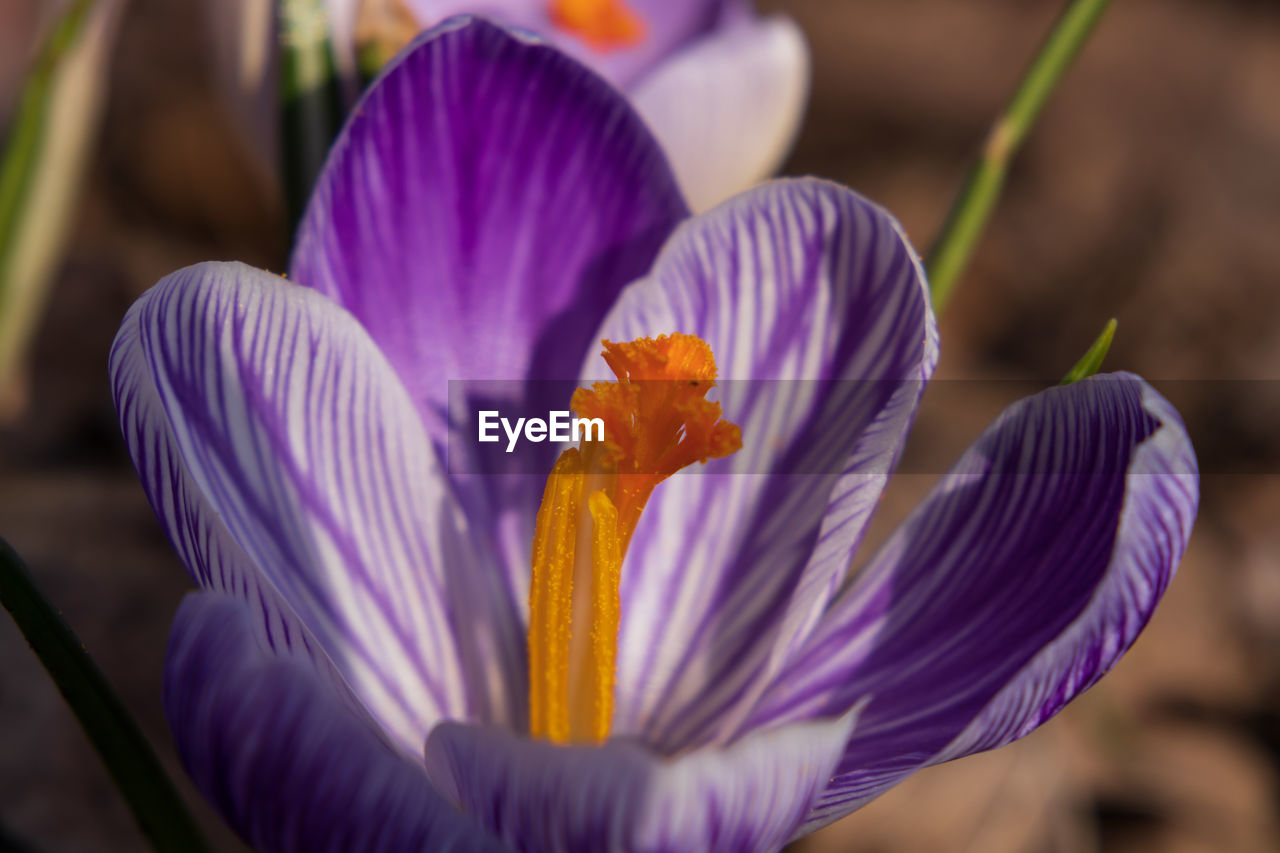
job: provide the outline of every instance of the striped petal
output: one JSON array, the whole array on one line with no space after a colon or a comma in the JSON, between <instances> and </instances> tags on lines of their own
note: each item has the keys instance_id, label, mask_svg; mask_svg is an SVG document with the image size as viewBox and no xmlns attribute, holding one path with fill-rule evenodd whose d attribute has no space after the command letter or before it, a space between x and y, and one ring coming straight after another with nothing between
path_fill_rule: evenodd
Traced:
<instances>
[{"instance_id":1,"label":"striped petal","mask_svg":"<svg viewBox=\"0 0 1280 853\"><path fill-rule=\"evenodd\" d=\"M836 712L865 697L872 697L829 789L806 824L806 832L850 812L921 767L1001 745L1031 732L1112 667L1145 625L1170 580L1187 543L1198 502L1198 470L1186 431L1174 409L1138 377L1118 373L1043 392L1011 406L982 436L835 603L754 716L752 724L768 726Z\"/></svg>"},{"instance_id":2,"label":"striped petal","mask_svg":"<svg viewBox=\"0 0 1280 853\"><path fill-rule=\"evenodd\" d=\"M937 360L936 330L918 260L890 215L845 188L813 179L766 184L683 226L666 247L649 277L627 289L599 336L619 341L671 332L693 333L710 343L723 379L717 393L727 418L742 427L744 448L731 457L682 472L659 486L641 519L624 564L615 730L636 733L667 751L730 738L786 653L788 638L804 636L821 613L844 571L895 460L924 383ZM593 357L584 372L601 378L607 369Z\"/></svg>"},{"instance_id":3,"label":"striped petal","mask_svg":"<svg viewBox=\"0 0 1280 853\"><path fill-rule=\"evenodd\" d=\"M448 804L432 786L421 764L392 747L350 696L305 661L279 654L262 642L253 611L229 596L208 592L189 595L176 615L167 655L164 694L165 710L183 763L199 789L253 848L262 851L391 851L418 850L497 853L508 848Z\"/></svg>"},{"instance_id":4,"label":"striped petal","mask_svg":"<svg viewBox=\"0 0 1280 853\"><path fill-rule=\"evenodd\" d=\"M144 295L126 316L111 353L113 389L127 444L153 507L198 585L252 600L246 591L262 586L278 592L395 740L416 753L429 727L442 716L511 719L523 700L520 627L492 616L482 556L473 552L412 402L387 363L352 316L320 295L244 265L208 263L171 274ZM244 559L219 558L234 551Z\"/></svg>"},{"instance_id":5,"label":"striped petal","mask_svg":"<svg viewBox=\"0 0 1280 853\"><path fill-rule=\"evenodd\" d=\"M784 17L745 20L698 41L656 67L630 90L632 101L665 149L692 209L704 210L773 174L786 156L800 123L808 93L809 59L804 37L795 23Z\"/></svg>"},{"instance_id":6,"label":"striped petal","mask_svg":"<svg viewBox=\"0 0 1280 853\"><path fill-rule=\"evenodd\" d=\"M722 749L703 749L667 759L632 741L615 740L598 747L559 746L525 739L506 731L454 723L444 723L433 732L426 747L427 769L440 791L491 832L525 853L624 853L650 851L677 853L743 853L780 850L823 787L855 722L856 711L835 719L815 721L759 732Z\"/></svg>"},{"instance_id":7,"label":"striped petal","mask_svg":"<svg viewBox=\"0 0 1280 853\"><path fill-rule=\"evenodd\" d=\"M449 380L572 379L591 336L623 285L644 273L685 208L659 147L622 98L603 81L550 46L479 19L456 18L427 33L393 63L363 99L335 145L301 225L291 267L291 279L326 294L355 314L383 350L417 405L438 448L443 451Z\"/></svg>"},{"instance_id":8,"label":"striped petal","mask_svg":"<svg viewBox=\"0 0 1280 853\"><path fill-rule=\"evenodd\" d=\"M448 434L449 413L470 413L453 421L457 430L469 429L476 410L543 412L565 408L590 337L624 285L643 274L686 208L660 148L621 95L589 71L547 44L478 19L455 18L427 33L389 66L363 99L334 146L300 229L292 263L292 280L324 292L353 313L377 342L409 391L442 460L448 455L456 486L478 537L497 542L505 558L507 590L493 596L515 621L527 600L528 550L542 476L552 463L553 449L543 444L545 466L527 458L495 470L465 456L475 446L471 432Z\"/></svg>"}]
</instances>

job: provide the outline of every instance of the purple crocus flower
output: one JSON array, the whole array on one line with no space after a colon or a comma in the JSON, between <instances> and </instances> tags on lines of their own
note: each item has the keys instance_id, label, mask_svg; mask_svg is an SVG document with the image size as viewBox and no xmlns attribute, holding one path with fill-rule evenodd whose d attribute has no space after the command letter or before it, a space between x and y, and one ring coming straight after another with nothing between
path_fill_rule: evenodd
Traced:
<instances>
[{"instance_id":1,"label":"purple crocus flower","mask_svg":"<svg viewBox=\"0 0 1280 853\"><path fill-rule=\"evenodd\" d=\"M1001 414L862 571L843 581L937 357L936 329L919 261L893 219L849 190L817 179L770 182L691 219L660 149L627 103L605 82L554 48L481 20L453 19L421 37L370 90L337 142L302 225L288 281L242 264L205 263L166 276L129 311L112 351L111 376L124 435L152 505L198 586L177 612L166 662L164 706L183 761L196 784L249 843L266 850L767 851L846 814L922 767L1007 743L1032 731L1108 670L1135 639L1167 586L1186 544L1199 497L1195 458L1177 412L1137 376L1116 373L1041 392ZM742 450L659 484L643 511L622 561L612 709L604 742L559 743L530 735L530 557L543 478L515 472L456 473L441 460L463 444L451 415L506 387L515 403L564 408L536 380L605 374L597 343L680 333L702 339L727 380L841 380L728 382L716 389L725 417L741 427Z\"/></svg>"},{"instance_id":2,"label":"purple crocus flower","mask_svg":"<svg viewBox=\"0 0 1280 853\"><path fill-rule=\"evenodd\" d=\"M785 158L800 123L809 92L810 59L804 36L794 21L783 15L756 16L749 0L323 0L317 5L326 16L344 91L353 101L358 91L357 53L377 58L393 55L419 32L455 14L476 13L539 34L602 75L631 99L659 140L693 209L702 211L774 173ZM223 91L262 164L273 163L278 155L275 127L278 96L276 74L271 61L274 16L280 13L308 18L310 4L276 0L209 0L205 8ZM326 21L317 16L315 25L321 29Z\"/></svg>"},{"instance_id":3,"label":"purple crocus flower","mask_svg":"<svg viewBox=\"0 0 1280 853\"><path fill-rule=\"evenodd\" d=\"M783 160L801 120L808 91L809 57L803 34L792 20L782 15L756 16L749 0L385 0L381 3L327 0L340 67L352 69L358 43L367 39L384 40L397 49L418 29L434 25L453 14L474 13L539 34L607 79L630 98L666 151L692 209L703 210L774 173Z\"/></svg>"}]
</instances>

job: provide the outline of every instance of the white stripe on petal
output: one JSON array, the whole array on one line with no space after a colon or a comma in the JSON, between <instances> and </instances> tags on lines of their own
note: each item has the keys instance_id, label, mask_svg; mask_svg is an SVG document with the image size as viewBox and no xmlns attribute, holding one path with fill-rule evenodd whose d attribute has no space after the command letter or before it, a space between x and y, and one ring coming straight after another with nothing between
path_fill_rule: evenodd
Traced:
<instances>
[{"instance_id":1,"label":"white stripe on petal","mask_svg":"<svg viewBox=\"0 0 1280 853\"><path fill-rule=\"evenodd\" d=\"M1170 581L1188 540L1198 504L1198 474L1189 440L1177 413L1140 378L1116 373L1044 392L1013 405L997 419L835 602L753 714L751 725L770 726L832 713L871 696L836 776L804 828L809 831L850 812L921 767L1001 745L1031 732L1109 670L1137 637Z\"/></svg>"},{"instance_id":2,"label":"white stripe on petal","mask_svg":"<svg viewBox=\"0 0 1280 853\"><path fill-rule=\"evenodd\" d=\"M489 634L519 628L494 622L468 586L477 558L461 545L464 530L415 409L391 368L353 318L324 297L244 265L210 263L175 272L143 296L127 315L113 348L111 369L122 428L149 497L189 569L200 585L246 598L256 585L273 588L315 636L369 708L403 746L416 752L427 730L440 717L465 717L506 700L467 693L480 680L470 645ZM209 548L234 546L242 556L230 575L212 571ZM487 661L507 668L518 686L520 661Z\"/></svg>"},{"instance_id":3,"label":"white stripe on petal","mask_svg":"<svg viewBox=\"0 0 1280 853\"><path fill-rule=\"evenodd\" d=\"M448 451L455 487L480 538L500 541L506 563L487 594L515 623L526 609L529 550L542 477L554 461L553 447L542 445L491 473L473 460L474 434L448 419L451 401L466 408L467 427L476 410L523 408L540 414L565 408L590 337L624 286L647 271L665 239L688 210L657 142L619 92L555 48L483 20L457 17L420 36L414 47L399 56L365 95L333 147L298 232L290 278L329 296L352 313L372 336L410 394L442 460ZM497 651L508 658L524 655L523 639ZM487 476L510 471L535 474L524 478ZM540 454L546 468L533 467Z\"/></svg>"},{"instance_id":4,"label":"white stripe on petal","mask_svg":"<svg viewBox=\"0 0 1280 853\"><path fill-rule=\"evenodd\" d=\"M903 436L937 356L936 330L919 262L889 214L844 188L814 179L768 183L684 225L668 243L649 277L628 287L598 336L618 341L673 332L694 333L711 344L722 380L712 394L742 431L744 447L733 456L682 472L658 487L638 526L624 565L615 730L639 733L667 751L731 738L785 656L815 622L843 573L902 445ZM605 378L608 370L597 356L583 368L589 378Z\"/></svg>"}]
</instances>

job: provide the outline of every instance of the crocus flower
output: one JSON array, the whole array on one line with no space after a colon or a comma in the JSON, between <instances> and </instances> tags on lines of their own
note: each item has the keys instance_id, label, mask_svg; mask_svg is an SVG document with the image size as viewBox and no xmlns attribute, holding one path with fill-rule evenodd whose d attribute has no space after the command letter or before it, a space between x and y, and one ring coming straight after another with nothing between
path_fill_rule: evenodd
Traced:
<instances>
[{"instance_id":1,"label":"crocus flower","mask_svg":"<svg viewBox=\"0 0 1280 853\"><path fill-rule=\"evenodd\" d=\"M164 709L193 781L249 843L266 850L769 850L848 813L920 768L1016 740L1049 718L1114 665L1147 621L1180 561L1197 507L1199 476L1178 414L1139 377L1118 373L1048 390L1010 406L858 574L843 580L937 357L937 333L919 261L890 215L843 187L814 179L769 182L691 219L662 152L623 98L592 72L538 39L463 17L423 35L369 91L337 142L301 228L288 280L236 263L203 263L163 278L126 315L110 364L122 429L151 503L198 587L178 610L166 661ZM623 488L579 489L578 449L562 455L550 479L519 472L459 470L441 460L468 446L455 418L460 406L565 408L539 379L608 377L599 341L622 380L689 374L690 396L659 410L624 383L578 394L573 405L610 414L629 431L615 471L653 451L674 464L711 459L635 498ZM566 690L566 637L584 612L602 661L585 706ZM546 582L564 567L601 570L598 601ZM591 528L592 548L575 552L574 520Z\"/></svg>"},{"instance_id":2,"label":"crocus flower","mask_svg":"<svg viewBox=\"0 0 1280 853\"><path fill-rule=\"evenodd\" d=\"M749 0L325 0L337 63L354 94L358 53L388 59L421 30L458 13L477 13L537 33L601 74L629 97L660 141L694 210L703 210L774 173L785 157L802 117L809 85L809 55L803 36L793 21L783 15L756 16ZM219 0L209 8L223 67L240 113L250 114L265 155L275 156L267 121L277 90L264 57L270 14L268 0ZM305 3L277 0L281 6L305 7Z\"/></svg>"},{"instance_id":3,"label":"crocus flower","mask_svg":"<svg viewBox=\"0 0 1280 853\"><path fill-rule=\"evenodd\" d=\"M433 25L453 13L475 12L538 33L601 74L629 97L666 152L687 199L695 211L704 210L774 173L789 149L803 114L809 86L809 58L804 36L792 20L782 15L756 16L750 0L386 0L362 5L367 10L381 5L407 9L421 25ZM334 23L355 20L352 0L329 0ZM393 19L395 15L368 16L373 21Z\"/></svg>"}]
</instances>

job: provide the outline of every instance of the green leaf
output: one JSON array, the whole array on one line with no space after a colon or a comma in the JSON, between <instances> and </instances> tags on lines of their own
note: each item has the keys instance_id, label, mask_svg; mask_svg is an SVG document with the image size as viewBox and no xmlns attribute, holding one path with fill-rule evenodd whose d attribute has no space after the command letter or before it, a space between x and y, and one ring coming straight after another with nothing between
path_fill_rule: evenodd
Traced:
<instances>
[{"instance_id":1,"label":"green leaf","mask_svg":"<svg viewBox=\"0 0 1280 853\"><path fill-rule=\"evenodd\" d=\"M327 7L324 0L281 0L279 7L279 29L281 72L282 165L291 234L302 216L308 198L327 156L331 144L341 127L344 117L341 83L337 71L329 29Z\"/></svg>"},{"instance_id":2,"label":"green leaf","mask_svg":"<svg viewBox=\"0 0 1280 853\"><path fill-rule=\"evenodd\" d=\"M23 402L23 360L47 298L51 280L66 240L87 159L95 139L103 101L107 65L121 0L75 0L55 23L27 79L0 162L0 421L14 414Z\"/></svg>"},{"instance_id":3,"label":"green leaf","mask_svg":"<svg viewBox=\"0 0 1280 853\"><path fill-rule=\"evenodd\" d=\"M1052 93L1096 26L1110 0L1072 0L1028 68L1007 107L994 123L979 159L971 168L925 263L935 310L941 314L980 237L1002 191L1010 162L1023 143Z\"/></svg>"},{"instance_id":4,"label":"green leaf","mask_svg":"<svg viewBox=\"0 0 1280 853\"><path fill-rule=\"evenodd\" d=\"M1060 381L1059 385L1068 385L1094 375L1099 371L1113 341L1117 326L1116 318L1112 318L1108 322L1099 336L1086 353Z\"/></svg>"},{"instance_id":5,"label":"green leaf","mask_svg":"<svg viewBox=\"0 0 1280 853\"><path fill-rule=\"evenodd\" d=\"M199 853L208 849L195 823L150 746L104 676L63 619L39 591L20 560L7 542L0 538L0 598L83 727L134 814L140 826L156 850Z\"/></svg>"}]
</instances>

